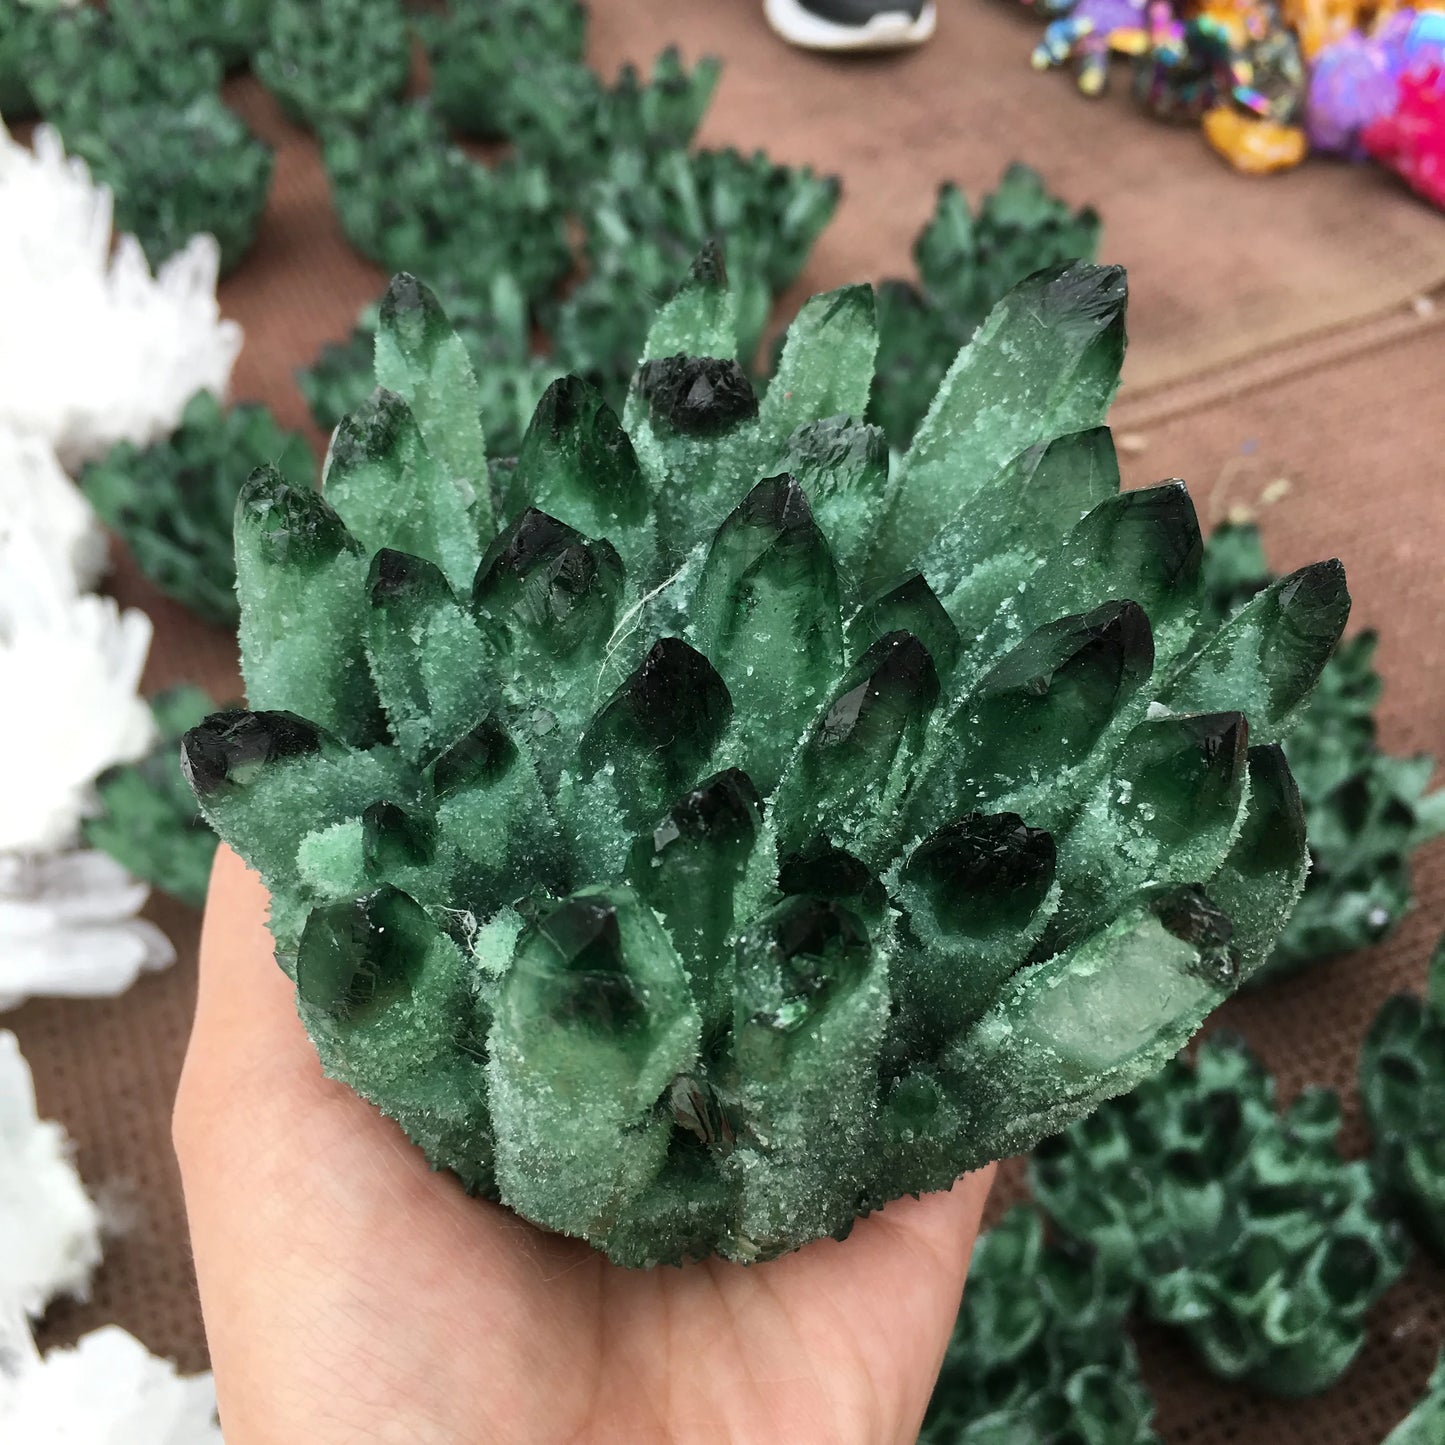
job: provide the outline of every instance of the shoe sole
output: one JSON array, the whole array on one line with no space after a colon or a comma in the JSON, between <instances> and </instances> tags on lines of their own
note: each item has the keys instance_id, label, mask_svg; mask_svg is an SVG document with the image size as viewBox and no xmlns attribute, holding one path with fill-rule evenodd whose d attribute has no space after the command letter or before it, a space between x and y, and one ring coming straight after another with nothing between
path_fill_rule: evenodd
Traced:
<instances>
[{"instance_id":1,"label":"shoe sole","mask_svg":"<svg viewBox=\"0 0 1445 1445\"><path fill-rule=\"evenodd\" d=\"M808 49L828 51L859 51L900 49L922 44L933 35L936 25L936 8L933 0L929 0L916 19L903 11L877 14L862 26L848 26L827 20L808 11L796 0L765 0L765 13L770 26L789 43Z\"/></svg>"}]
</instances>

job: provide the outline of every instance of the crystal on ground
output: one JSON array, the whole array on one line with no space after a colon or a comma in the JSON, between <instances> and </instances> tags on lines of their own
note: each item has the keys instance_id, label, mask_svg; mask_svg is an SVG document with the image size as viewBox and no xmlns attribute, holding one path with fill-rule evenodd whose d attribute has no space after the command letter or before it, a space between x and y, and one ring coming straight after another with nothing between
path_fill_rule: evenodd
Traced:
<instances>
[{"instance_id":1,"label":"crystal on ground","mask_svg":"<svg viewBox=\"0 0 1445 1445\"><path fill-rule=\"evenodd\" d=\"M14 1442L74 1441L92 1445L223 1445L211 1375L180 1376L171 1362L152 1356L138 1340L114 1324L87 1334L73 1348L58 1348L41 1357L27 1337L16 1342L0 1364L0 1429Z\"/></svg>"},{"instance_id":2,"label":"crystal on ground","mask_svg":"<svg viewBox=\"0 0 1445 1445\"><path fill-rule=\"evenodd\" d=\"M67 158L57 133L43 126L36 131L33 152L19 145L0 124L0 301L7 319L0 337L0 424L46 439L69 472L123 439L142 447L176 427L188 399L201 389L224 395L242 336L234 322L221 321L215 295L219 258L214 239L197 236L152 275L136 240L121 235L112 253L112 196L107 188L93 185L83 162Z\"/></svg>"},{"instance_id":3,"label":"crystal on ground","mask_svg":"<svg viewBox=\"0 0 1445 1445\"><path fill-rule=\"evenodd\" d=\"M61 1125L38 1118L31 1072L13 1034L0 1029L0 1322L22 1315L38 1320L51 1300L62 1295L85 1298L92 1273L101 1257L99 1213L83 1186L71 1158L72 1148Z\"/></svg>"}]
</instances>

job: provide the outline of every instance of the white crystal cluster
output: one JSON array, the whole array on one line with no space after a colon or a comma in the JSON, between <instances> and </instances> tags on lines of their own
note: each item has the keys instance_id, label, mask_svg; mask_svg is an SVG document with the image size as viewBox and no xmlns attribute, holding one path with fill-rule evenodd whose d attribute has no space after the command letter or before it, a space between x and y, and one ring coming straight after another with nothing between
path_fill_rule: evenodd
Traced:
<instances>
[{"instance_id":1,"label":"white crystal cluster","mask_svg":"<svg viewBox=\"0 0 1445 1445\"><path fill-rule=\"evenodd\" d=\"M181 1378L170 1362L152 1356L136 1338L117 1326L107 1326L83 1337L74 1348L53 1350L42 1359L27 1336L6 1354L0 1339L0 1438L8 1445L183 1445L221 1445L213 1381L209 1374Z\"/></svg>"},{"instance_id":2,"label":"white crystal cluster","mask_svg":"<svg viewBox=\"0 0 1445 1445\"><path fill-rule=\"evenodd\" d=\"M95 780L107 767L139 758L153 742L153 717L138 692L152 632L146 616L90 591L104 566L104 539L88 504L62 472L45 440L0 428L0 695L11 701L0 728L0 940L0 1009L13 1007L31 995L114 995L130 985L142 970L163 966L174 958L170 944L154 926L136 917L149 892L108 856L78 847L82 820L95 804Z\"/></svg>"},{"instance_id":3,"label":"white crystal cluster","mask_svg":"<svg viewBox=\"0 0 1445 1445\"><path fill-rule=\"evenodd\" d=\"M61 1294L84 1299L92 1273L101 1256L99 1213L84 1188L72 1162L69 1142L61 1125L39 1119L31 1074L14 1034L0 1030L0 1318L40 1317L50 1301Z\"/></svg>"},{"instance_id":4,"label":"white crystal cluster","mask_svg":"<svg viewBox=\"0 0 1445 1445\"><path fill-rule=\"evenodd\" d=\"M153 275L135 238L121 235L112 247L112 194L93 182L83 161L66 156L59 136L46 125L36 130L33 152L15 141L0 121L0 315L0 424L49 441L64 468L73 472L123 439L145 446L174 430L187 400L203 388L224 395L242 338L238 325L221 319L215 293L220 255L213 237L197 236Z\"/></svg>"}]
</instances>

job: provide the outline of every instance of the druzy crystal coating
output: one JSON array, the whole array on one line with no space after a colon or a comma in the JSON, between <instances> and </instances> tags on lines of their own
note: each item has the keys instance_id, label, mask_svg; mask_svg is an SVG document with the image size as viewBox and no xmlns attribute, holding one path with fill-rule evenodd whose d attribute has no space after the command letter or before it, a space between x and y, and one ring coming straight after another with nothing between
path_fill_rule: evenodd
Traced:
<instances>
[{"instance_id":1,"label":"druzy crystal coating","mask_svg":"<svg viewBox=\"0 0 1445 1445\"><path fill-rule=\"evenodd\" d=\"M1202 624L1200 531L1182 483L1122 495L1104 420L1125 347L1123 273L1079 263L1037 273L1006 297L951 369L909 452L892 464L879 430L865 424L877 339L871 288L849 287L805 304L761 397L737 362L734 296L712 254L657 317L621 418L585 382L565 377L545 394L514 462L488 457L468 353L425 286L398 276L380 312L374 397L337 428L319 493L259 470L241 491L235 533L248 711L218 714L187 735L183 758L206 816L272 889L271 929L325 1067L391 1116L466 1187L634 1266L715 1254L753 1262L847 1230L858 1215L1030 1144L1152 1073L1265 958L1304 881L1303 818L1277 743L1343 627L1349 601L1338 562L1303 569L1264 591L1223 627Z\"/></svg>"}]
</instances>

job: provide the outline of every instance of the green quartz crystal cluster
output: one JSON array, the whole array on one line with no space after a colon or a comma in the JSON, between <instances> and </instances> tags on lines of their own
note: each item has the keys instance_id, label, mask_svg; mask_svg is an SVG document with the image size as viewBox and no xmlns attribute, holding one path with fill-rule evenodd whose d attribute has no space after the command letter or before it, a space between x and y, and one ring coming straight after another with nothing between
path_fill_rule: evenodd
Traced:
<instances>
[{"instance_id":1,"label":"green quartz crystal cluster","mask_svg":"<svg viewBox=\"0 0 1445 1445\"><path fill-rule=\"evenodd\" d=\"M108 10L129 36L155 38L153 44L188 49L201 48L215 52L228 69L245 63L259 47L265 36L273 0L108 0Z\"/></svg>"},{"instance_id":2,"label":"green quartz crystal cluster","mask_svg":"<svg viewBox=\"0 0 1445 1445\"><path fill-rule=\"evenodd\" d=\"M1432 961L1425 998L1402 994L1389 1000L1379 1012L1363 1045L1359 1067L1359 1090L1374 1138L1374 1158L1379 1184L1428 1249L1445 1262L1445 942L1442 938Z\"/></svg>"},{"instance_id":3,"label":"green quartz crystal cluster","mask_svg":"<svg viewBox=\"0 0 1445 1445\"><path fill-rule=\"evenodd\" d=\"M515 456L536 406L549 383L560 374L555 365L533 355L526 299L510 274L501 271L493 277L479 305L474 293L445 293L447 317L466 347L477 382L479 410L489 448L495 456ZM380 306L367 307L347 341L325 347L312 367L298 372L298 382L317 425L329 433L346 414L364 405L375 385L373 358Z\"/></svg>"},{"instance_id":4,"label":"green quartz crystal cluster","mask_svg":"<svg viewBox=\"0 0 1445 1445\"><path fill-rule=\"evenodd\" d=\"M1202 539L1183 483L1122 494L1105 418L1124 353L1125 282L1120 271L1078 264L1036 274L1004 299L951 369L910 451L896 460L866 413L877 341L871 288L844 288L803 307L761 400L736 358L737 303L712 256L656 318L622 418L573 378L549 388L513 462L488 458L468 354L425 287L398 276L379 317L376 395L336 429L320 494L260 470L241 493L235 531L248 711L218 714L185 737L184 763L206 816L272 889L272 932L325 1067L387 1113L468 1187L634 1266L708 1255L758 1260L849 1229L855 1216L1031 1144L1150 1075L1266 957L1304 882L1304 819L1278 743L1322 668L1349 611L1340 564L1323 562L1280 580L1220 629L1202 622Z\"/></svg>"},{"instance_id":5,"label":"green quartz crystal cluster","mask_svg":"<svg viewBox=\"0 0 1445 1445\"><path fill-rule=\"evenodd\" d=\"M29 0L0 0L0 116L9 125L32 118L36 112L36 103L30 87L30 71L43 40L45 20L51 8Z\"/></svg>"},{"instance_id":6,"label":"green quartz crystal cluster","mask_svg":"<svg viewBox=\"0 0 1445 1445\"><path fill-rule=\"evenodd\" d=\"M1401 1231L1383 1216L1368 1164L1342 1161L1335 1146L1341 1119L1336 1095L1325 1089L1306 1090L1282 1115L1275 1110L1274 1081L1234 1036L1214 1035L1200 1048L1193 1066L1178 1059L1131 1094L1115 1100L1034 1151L1029 1172L1035 1197L1065 1234L1095 1247L1108 1270L1133 1284L1149 1317L1182 1330L1213 1373L1291 1398L1317 1393L1338 1380L1364 1343L1364 1314L1404 1270L1408 1250Z\"/></svg>"},{"instance_id":7,"label":"green quartz crystal cluster","mask_svg":"<svg viewBox=\"0 0 1445 1445\"><path fill-rule=\"evenodd\" d=\"M1388 935L1412 904L1409 856L1419 845L1445 832L1445 791L1425 795L1435 764L1430 756L1398 757L1378 748L1374 713L1383 685L1372 664L1378 636L1365 630L1341 645L1329 662L1285 746L1304 804L1312 864L1304 895L1258 982L1285 975L1315 960L1365 947ZM1208 606L1222 622L1275 580L1268 569L1257 528L1251 524L1226 524L1216 529L1206 545L1205 574Z\"/></svg>"},{"instance_id":8,"label":"green quartz crystal cluster","mask_svg":"<svg viewBox=\"0 0 1445 1445\"><path fill-rule=\"evenodd\" d=\"M586 41L587 11L577 0L450 0L443 13L418 16L415 23L427 51L431 74L431 98L438 112L451 127L465 135L494 141L508 136L509 103L517 89L537 84L533 77L564 65L581 70Z\"/></svg>"},{"instance_id":9,"label":"green quartz crystal cluster","mask_svg":"<svg viewBox=\"0 0 1445 1445\"><path fill-rule=\"evenodd\" d=\"M155 27L129 28L120 16L85 5L46 13L31 59L29 75L31 90L39 111L62 132L68 147L88 132L97 131L110 113L163 107L182 107L200 96L217 92L222 76L221 60L213 50L177 44L173 36Z\"/></svg>"},{"instance_id":10,"label":"green quartz crystal cluster","mask_svg":"<svg viewBox=\"0 0 1445 1445\"><path fill-rule=\"evenodd\" d=\"M227 0L210 7L182 0L121 0L104 11L88 6L58 11L32 11L12 37L0 37L0 51L14 46L21 55L35 106L60 132L69 153L86 161L95 179L113 190L115 229L137 236L151 264L156 267L202 232L217 237L223 274L235 268L253 241L271 177L273 154L222 101L219 94L224 58L233 60L241 37L255 18L252 0Z\"/></svg>"},{"instance_id":11,"label":"green quartz crystal cluster","mask_svg":"<svg viewBox=\"0 0 1445 1445\"><path fill-rule=\"evenodd\" d=\"M106 111L66 137L70 151L87 161L95 178L114 190L114 216L117 229L136 235L152 265L157 267L201 232L215 236L220 248L222 275L234 270L252 245L266 200L274 155L215 94L204 94L180 106L151 105Z\"/></svg>"},{"instance_id":12,"label":"green quartz crystal cluster","mask_svg":"<svg viewBox=\"0 0 1445 1445\"><path fill-rule=\"evenodd\" d=\"M315 128L328 121L360 121L404 93L410 75L410 31L401 0L270 0L265 38L252 63L256 74L293 122Z\"/></svg>"},{"instance_id":13,"label":"green quartz crystal cluster","mask_svg":"<svg viewBox=\"0 0 1445 1445\"><path fill-rule=\"evenodd\" d=\"M217 839L200 813L178 765L181 737L214 709L214 702L199 687L177 687L150 700L159 740L153 750L137 763L115 767L100 777L97 789L100 810L83 824L87 844L112 856L136 877L197 908L204 903Z\"/></svg>"},{"instance_id":14,"label":"green quartz crystal cluster","mask_svg":"<svg viewBox=\"0 0 1445 1445\"><path fill-rule=\"evenodd\" d=\"M1381 1445L1438 1445L1445 1440L1445 1354L1442 1355L1429 1382L1427 1394L1410 1414L1391 1433Z\"/></svg>"},{"instance_id":15,"label":"green quartz crystal cluster","mask_svg":"<svg viewBox=\"0 0 1445 1445\"><path fill-rule=\"evenodd\" d=\"M887 280L878 287L879 355L868 419L881 426L895 447L907 446L953 360L1002 295L1035 270L1074 259L1092 260L1097 252L1101 222L1090 207L1075 212L1046 189L1040 175L1029 167L1015 163L1007 169L996 191L984 197L976 214L972 214L965 195L952 183L941 186L933 216L913 245L919 281Z\"/></svg>"},{"instance_id":16,"label":"green quartz crystal cluster","mask_svg":"<svg viewBox=\"0 0 1445 1445\"><path fill-rule=\"evenodd\" d=\"M759 150L748 157L733 149L690 153L679 147L652 154L631 148L615 152L587 190L581 211L588 276L567 300L551 329L558 352L572 368L604 384L629 379L647 333L648 315L641 299L669 295L692 258L711 241L726 253L735 302L737 336L727 351L749 366L759 346L773 300L797 278L817 238L835 212L841 187L836 177L816 175L811 168L780 166Z\"/></svg>"},{"instance_id":17,"label":"green quartz crystal cluster","mask_svg":"<svg viewBox=\"0 0 1445 1445\"><path fill-rule=\"evenodd\" d=\"M1089 1249L1045 1245L1043 1223L1035 1210L1018 1207L978 1240L971 1263L962 1306L918 1441L923 1445L1160 1445L1151 1425L1154 1411L1125 1323L1133 1301L1133 1287L1121 1284Z\"/></svg>"},{"instance_id":18,"label":"green quartz crystal cluster","mask_svg":"<svg viewBox=\"0 0 1445 1445\"><path fill-rule=\"evenodd\" d=\"M506 134L521 151L570 183L586 183L620 151L649 155L689 146L710 102L722 69L717 59L704 58L689 72L675 47L658 55L649 79L643 82L632 65L624 65L614 86L608 89L594 71L573 62L555 61L515 80L505 95L503 115Z\"/></svg>"},{"instance_id":19,"label":"green quartz crystal cluster","mask_svg":"<svg viewBox=\"0 0 1445 1445\"><path fill-rule=\"evenodd\" d=\"M363 123L329 125L324 134L324 158L337 216L347 237L359 251L389 270L422 270L445 289L485 296L492 279L501 272L510 275L530 302L547 293L571 268L561 193L543 167L515 157L490 167L449 142L438 118L424 102L379 106Z\"/></svg>"},{"instance_id":20,"label":"green quartz crystal cluster","mask_svg":"<svg viewBox=\"0 0 1445 1445\"><path fill-rule=\"evenodd\" d=\"M201 391L187 405L178 428L167 440L142 449L124 441L83 471L79 484L103 521L123 538L143 573L163 591L216 625L234 627L238 617L232 533L237 494L249 475L259 466L268 465L300 487L307 484L315 462L303 438L280 428L266 407L246 404L227 409L209 392Z\"/></svg>"}]
</instances>

